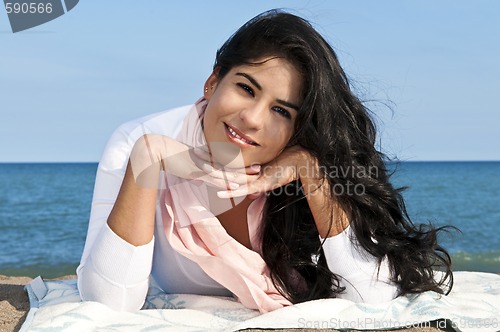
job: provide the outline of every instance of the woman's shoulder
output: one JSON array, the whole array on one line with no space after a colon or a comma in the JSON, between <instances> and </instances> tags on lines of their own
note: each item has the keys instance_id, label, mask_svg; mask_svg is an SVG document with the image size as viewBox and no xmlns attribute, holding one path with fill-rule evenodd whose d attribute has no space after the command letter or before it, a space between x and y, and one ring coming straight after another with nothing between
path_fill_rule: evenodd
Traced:
<instances>
[{"instance_id":1,"label":"woman's shoulder","mask_svg":"<svg viewBox=\"0 0 500 332\"><path fill-rule=\"evenodd\" d=\"M172 137L176 136L181 128L184 120L189 112L195 105L188 105L185 106L174 108L140 117L124 123L118 127L115 131L134 141L145 134L160 134Z\"/></svg>"},{"instance_id":2,"label":"woman's shoulder","mask_svg":"<svg viewBox=\"0 0 500 332\"><path fill-rule=\"evenodd\" d=\"M125 169L128 157L136 141L145 134L159 134L173 138L177 136L187 115L194 105L188 105L181 107L175 108L164 111L151 114L124 123L117 128L109 138L100 161L100 167L106 169Z\"/></svg>"}]
</instances>

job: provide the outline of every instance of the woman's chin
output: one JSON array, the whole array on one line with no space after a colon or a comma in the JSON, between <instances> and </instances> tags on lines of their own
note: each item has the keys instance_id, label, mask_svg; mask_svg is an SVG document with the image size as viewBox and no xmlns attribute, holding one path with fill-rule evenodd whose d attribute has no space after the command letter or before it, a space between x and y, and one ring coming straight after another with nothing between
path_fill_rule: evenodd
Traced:
<instances>
[{"instance_id":1,"label":"woman's chin","mask_svg":"<svg viewBox=\"0 0 500 332\"><path fill-rule=\"evenodd\" d=\"M230 168L245 168L245 162L241 151L239 147L231 143L225 142L209 142L210 151L214 161L223 166Z\"/></svg>"}]
</instances>

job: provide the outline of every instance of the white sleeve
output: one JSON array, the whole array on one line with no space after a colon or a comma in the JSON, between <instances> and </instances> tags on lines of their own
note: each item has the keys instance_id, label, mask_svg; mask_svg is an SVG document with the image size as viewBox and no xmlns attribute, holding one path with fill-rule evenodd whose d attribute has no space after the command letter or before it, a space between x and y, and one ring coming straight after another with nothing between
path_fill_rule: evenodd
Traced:
<instances>
[{"instance_id":1,"label":"white sleeve","mask_svg":"<svg viewBox=\"0 0 500 332\"><path fill-rule=\"evenodd\" d=\"M151 270L154 245L154 238L150 243L137 247L126 242L117 235L105 224L97 238L84 265L80 266L78 272L78 286L81 298L86 301L97 301L119 311L137 311L143 306L149 284L149 275Z\"/></svg>"},{"instance_id":2,"label":"white sleeve","mask_svg":"<svg viewBox=\"0 0 500 332\"><path fill-rule=\"evenodd\" d=\"M116 310L125 311L139 310L144 302L148 287L148 280L151 269L154 244L153 240L147 245L136 247L123 240L110 229L107 224L107 219L114 205L123 180L130 153L135 142L143 134L131 129L131 124L126 124L117 129L109 140L102 158L99 164L97 172L88 231L84 250L80 264L77 269L78 281L78 286L82 300L100 302Z\"/></svg>"},{"instance_id":3,"label":"white sleeve","mask_svg":"<svg viewBox=\"0 0 500 332\"><path fill-rule=\"evenodd\" d=\"M323 248L328 266L330 271L341 277L340 286L345 287L345 291L336 297L349 300L355 302L374 303L378 303L392 300L397 296L398 288L391 280L391 274L387 257L383 259L379 267L376 259L359 245L356 245L352 240L356 238L349 226L348 228L341 233L335 236L326 239L323 245Z\"/></svg>"},{"instance_id":4,"label":"white sleeve","mask_svg":"<svg viewBox=\"0 0 500 332\"><path fill-rule=\"evenodd\" d=\"M154 239L148 244L136 247L123 240L108 227L107 220L117 198L125 173L131 151L136 141L145 134L153 133L173 137L179 132L185 117L193 106L187 106L149 115L145 117L131 121L122 125L113 133L106 146L97 171L87 236L80 264L77 269L79 291L83 300L97 301L107 305L116 310L127 311L139 310L143 304L148 290L149 276L151 272L154 246Z\"/></svg>"}]
</instances>

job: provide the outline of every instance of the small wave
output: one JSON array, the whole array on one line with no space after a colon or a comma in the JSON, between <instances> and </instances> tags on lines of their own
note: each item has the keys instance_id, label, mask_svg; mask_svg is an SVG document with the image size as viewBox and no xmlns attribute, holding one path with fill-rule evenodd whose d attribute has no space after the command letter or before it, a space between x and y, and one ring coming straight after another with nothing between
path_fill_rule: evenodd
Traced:
<instances>
[{"instance_id":1,"label":"small wave","mask_svg":"<svg viewBox=\"0 0 500 332\"><path fill-rule=\"evenodd\" d=\"M500 273L500 250L493 250L495 251L475 252L465 252L461 251L453 254L452 255L453 270L458 271L470 271L487 272Z\"/></svg>"},{"instance_id":2,"label":"small wave","mask_svg":"<svg viewBox=\"0 0 500 332\"><path fill-rule=\"evenodd\" d=\"M78 263L63 263L54 265L39 264L35 264L27 266L5 266L0 268L0 275L13 276L25 276L33 278L39 276L46 278L54 278L68 275L72 275L76 274L76 268L78 265Z\"/></svg>"}]
</instances>

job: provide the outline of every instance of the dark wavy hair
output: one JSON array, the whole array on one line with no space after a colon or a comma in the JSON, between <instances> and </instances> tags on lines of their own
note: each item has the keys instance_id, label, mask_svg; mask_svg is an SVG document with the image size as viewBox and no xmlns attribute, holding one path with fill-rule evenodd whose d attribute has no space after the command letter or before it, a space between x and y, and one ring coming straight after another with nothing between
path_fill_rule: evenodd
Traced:
<instances>
[{"instance_id":1,"label":"dark wavy hair","mask_svg":"<svg viewBox=\"0 0 500 332\"><path fill-rule=\"evenodd\" d=\"M291 62L301 74L303 79L303 102L298 114L295 131L289 145L297 144L306 149L316 157L324 179L329 182L331 201L345 212L359 245L377 259L379 263L387 256L392 274L392 279L399 287L400 295L432 290L441 293L449 292L453 284L450 255L438 243L438 234L444 229L426 225L414 225L408 215L401 192L404 188L395 188L390 182L389 159L375 148L376 128L368 110L352 91L350 84L331 46L305 19L280 10L272 10L263 13L250 20L229 38L217 52L214 66L220 80L233 67L244 64L255 64L266 57L281 57ZM288 190L277 189L268 193L261 229L263 257L269 268L272 279L278 290L293 303L322 298L332 297L344 290L340 285L341 276L334 275L328 268L315 222L298 180L287 185ZM350 194L349 189L357 185L364 190L362 194ZM363 176L356 170L376 170ZM326 170L350 170L330 173ZM436 270L442 270L443 274L437 275Z\"/></svg>"}]
</instances>

